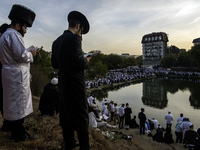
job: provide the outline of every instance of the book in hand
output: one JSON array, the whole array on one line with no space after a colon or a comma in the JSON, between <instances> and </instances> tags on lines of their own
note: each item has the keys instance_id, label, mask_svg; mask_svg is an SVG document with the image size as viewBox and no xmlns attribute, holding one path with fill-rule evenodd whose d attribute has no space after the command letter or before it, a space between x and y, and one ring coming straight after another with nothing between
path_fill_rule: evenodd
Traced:
<instances>
[{"instance_id":1,"label":"book in hand","mask_svg":"<svg viewBox=\"0 0 200 150\"><path fill-rule=\"evenodd\" d=\"M32 45L32 47L31 45L28 49L27 47L27 51L34 50L38 51L42 49L44 47L38 48L36 47Z\"/></svg>"},{"instance_id":2,"label":"book in hand","mask_svg":"<svg viewBox=\"0 0 200 150\"><path fill-rule=\"evenodd\" d=\"M97 55L98 53L99 55L99 52L96 52L92 53L88 53L84 55L85 58L89 57L93 57Z\"/></svg>"},{"instance_id":3,"label":"book in hand","mask_svg":"<svg viewBox=\"0 0 200 150\"><path fill-rule=\"evenodd\" d=\"M36 47L32 45L32 47L31 45L28 49L27 47L27 51L33 50L37 50L37 48Z\"/></svg>"}]
</instances>

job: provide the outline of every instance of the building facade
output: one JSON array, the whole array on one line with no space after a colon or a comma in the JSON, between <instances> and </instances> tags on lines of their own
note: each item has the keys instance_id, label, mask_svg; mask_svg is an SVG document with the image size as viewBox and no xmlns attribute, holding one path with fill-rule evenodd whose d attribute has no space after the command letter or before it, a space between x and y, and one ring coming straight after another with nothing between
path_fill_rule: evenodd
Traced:
<instances>
[{"instance_id":1,"label":"building facade","mask_svg":"<svg viewBox=\"0 0 200 150\"><path fill-rule=\"evenodd\" d=\"M198 44L200 44L200 38L197 38L193 40L193 42L194 46Z\"/></svg>"},{"instance_id":2,"label":"building facade","mask_svg":"<svg viewBox=\"0 0 200 150\"><path fill-rule=\"evenodd\" d=\"M167 48L168 37L166 33L162 32L158 32L149 34L143 36L142 40L141 44L142 42L143 58L143 65L145 66L158 65L160 64L160 60L165 56Z\"/></svg>"}]
</instances>

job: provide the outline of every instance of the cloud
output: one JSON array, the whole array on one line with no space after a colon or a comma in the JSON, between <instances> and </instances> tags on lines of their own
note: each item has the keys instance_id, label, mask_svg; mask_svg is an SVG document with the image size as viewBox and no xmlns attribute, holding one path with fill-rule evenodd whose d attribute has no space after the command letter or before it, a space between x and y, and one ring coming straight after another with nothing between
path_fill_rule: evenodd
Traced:
<instances>
[{"instance_id":1,"label":"cloud","mask_svg":"<svg viewBox=\"0 0 200 150\"><path fill-rule=\"evenodd\" d=\"M83 36L83 47L86 52L95 49L99 49L104 53L108 54L113 52L121 54L126 51L132 54L142 54L142 49L141 40L143 35L153 32L165 32L169 34L170 40L169 44L177 43L179 47L184 47L188 50L192 45L191 41L199 35L198 31L200 26L199 27L200 0L164 0L160 1L154 0L142 0L138 1L128 0L100 0L96 1L90 0L66 0L55 0L43 1L37 0L33 1L19 0L10 0L8 1L2 1L1 4L2 8L0 10L0 22L4 23L6 20L9 24L8 14L11 8L14 3L19 3L28 7L36 12L36 19L32 27L25 36L25 41L29 44L33 43L36 46L44 46L44 50L51 50L51 43L68 28L67 17L68 13L73 10L79 11L86 15L90 23L91 28L88 34ZM187 43L187 46L184 44Z\"/></svg>"}]
</instances>

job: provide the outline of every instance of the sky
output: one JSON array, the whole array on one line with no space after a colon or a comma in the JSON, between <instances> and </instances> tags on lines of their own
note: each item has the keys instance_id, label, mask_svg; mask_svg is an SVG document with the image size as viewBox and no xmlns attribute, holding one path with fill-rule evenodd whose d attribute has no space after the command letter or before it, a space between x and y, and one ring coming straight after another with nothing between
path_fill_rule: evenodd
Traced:
<instances>
[{"instance_id":1,"label":"sky","mask_svg":"<svg viewBox=\"0 0 200 150\"><path fill-rule=\"evenodd\" d=\"M193 45L192 40L200 37L200 0L44 0L0 0L1 5L0 14L0 24L6 23L10 24L10 20L8 18L9 13L13 4L21 4L31 9L37 14L34 22L32 28L29 28L24 38L25 44L27 48L32 45L39 47L43 46L43 49L47 51L51 51L51 47L54 40L62 34L64 30L68 29L67 17L70 12L76 10L84 14L87 18L90 24L90 30L87 35L83 35L82 48L85 53L89 52L92 50L99 50L104 54L117 54L128 53L131 55L142 55L142 47L141 40L144 35L154 32L165 32L168 36L169 41L168 46L172 45L189 50Z\"/></svg>"}]
</instances>

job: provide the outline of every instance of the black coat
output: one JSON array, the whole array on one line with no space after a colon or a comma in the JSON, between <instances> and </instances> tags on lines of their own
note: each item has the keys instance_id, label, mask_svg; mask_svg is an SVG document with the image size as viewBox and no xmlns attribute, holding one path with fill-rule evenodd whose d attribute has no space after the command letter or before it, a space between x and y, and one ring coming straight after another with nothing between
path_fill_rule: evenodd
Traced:
<instances>
[{"instance_id":1,"label":"black coat","mask_svg":"<svg viewBox=\"0 0 200 150\"><path fill-rule=\"evenodd\" d=\"M131 118L131 114L132 112L131 108L127 107L125 109L125 125L130 125Z\"/></svg>"},{"instance_id":2,"label":"black coat","mask_svg":"<svg viewBox=\"0 0 200 150\"><path fill-rule=\"evenodd\" d=\"M86 97L85 79L84 74L84 70L88 66L86 57L84 58L81 46L81 37L78 35L72 33L71 31L67 30L59 37L53 42L52 51L52 56L51 60L53 68L59 69L59 81L60 103L60 124L63 128L65 126L69 130L74 130L81 127L86 129L88 126L88 103Z\"/></svg>"},{"instance_id":3,"label":"black coat","mask_svg":"<svg viewBox=\"0 0 200 150\"><path fill-rule=\"evenodd\" d=\"M138 115L139 120L140 118L140 123L144 124L146 120L146 115L142 112L141 111Z\"/></svg>"},{"instance_id":4,"label":"black coat","mask_svg":"<svg viewBox=\"0 0 200 150\"><path fill-rule=\"evenodd\" d=\"M54 113L59 113L59 91L57 87L56 89L56 86L50 83L48 84L47 84L44 88L43 92L41 96L39 105L39 109L43 115L54 115Z\"/></svg>"}]
</instances>

